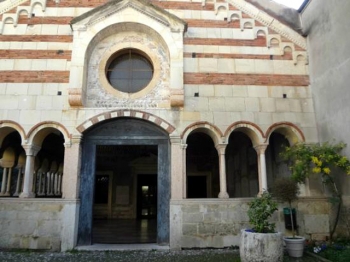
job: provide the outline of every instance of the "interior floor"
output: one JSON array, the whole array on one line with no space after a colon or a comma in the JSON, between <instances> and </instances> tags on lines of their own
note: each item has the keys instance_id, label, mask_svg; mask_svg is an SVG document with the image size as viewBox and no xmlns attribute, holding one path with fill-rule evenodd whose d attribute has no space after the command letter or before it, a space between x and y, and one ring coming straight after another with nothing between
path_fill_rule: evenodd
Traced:
<instances>
[{"instance_id":1,"label":"interior floor","mask_svg":"<svg viewBox=\"0 0 350 262\"><path fill-rule=\"evenodd\" d=\"M93 223L93 243L108 244L123 244L146 243L157 243L157 219L95 219Z\"/></svg>"}]
</instances>

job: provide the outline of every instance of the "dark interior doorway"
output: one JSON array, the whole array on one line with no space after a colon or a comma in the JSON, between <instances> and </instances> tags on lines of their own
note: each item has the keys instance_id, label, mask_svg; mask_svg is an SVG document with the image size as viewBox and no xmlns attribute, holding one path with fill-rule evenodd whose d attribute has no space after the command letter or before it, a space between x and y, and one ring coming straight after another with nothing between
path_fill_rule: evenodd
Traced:
<instances>
[{"instance_id":1,"label":"dark interior doorway","mask_svg":"<svg viewBox=\"0 0 350 262\"><path fill-rule=\"evenodd\" d=\"M156 219L157 213L157 175L139 175L137 185L137 219Z\"/></svg>"},{"instance_id":2,"label":"dark interior doorway","mask_svg":"<svg viewBox=\"0 0 350 262\"><path fill-rule=\"evenodd\" d=\"M93 243L109 243L113 244L144 243L155 243L157 234L157 174L136 174L140 171L157 172L157 157L158 151L156 145L98 145L96 155L96 168L95 181L93 227Z\"/></svg>"},{"instance_id":3,"label":"dark interior doorway","mask_svg":"<svg viewBox=\"0 0 350 262\"><path fill-rule=\"evenodd\" d=\"M77 245L90 245L94 243L126 243L136 243L155 242L161 245L169 244L170 221L169 217L170 195L170 151L169 134L164 130L155 124L142 119L124 117L107 120L95 125L84 132L84 137L82 145L82 163L80 179L80 203ZM157 184L157 212L156 219L137 219L137 178L139 174L151 175L156 174ZM96 174L108 175L108 203L95 203L96 195ZM106 239L98 239L99 231ZM107 188L106 184L100 187ZM108 232L110 238L106 237Z\"/></svg>"}]
</instances>

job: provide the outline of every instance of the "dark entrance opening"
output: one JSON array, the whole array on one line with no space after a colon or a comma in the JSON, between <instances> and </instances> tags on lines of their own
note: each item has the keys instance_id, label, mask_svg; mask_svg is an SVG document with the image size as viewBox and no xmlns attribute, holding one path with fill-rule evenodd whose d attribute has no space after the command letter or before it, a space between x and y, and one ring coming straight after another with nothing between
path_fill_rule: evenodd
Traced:
<instances>
[{"instance_id":1,"label":"dark entrance opening","mask_svg":"<svg viewBox=\"0 0 350 262\"><path fill-rule=\"evenodd\" d=\"M158 153L157 146L153 145L97 145L96 160L95 188L94 192L93 223L93 230L92 243L110 243L117 244L140 243L155 243L157 239L157 173L157 157ZM140 172L152 174L137 174Z\"/></svg>"},{"instance_id":2,"label":"dark entrance opening","mask_svg":"<svg viewBox=\"0 0 350 262\"><path fill-rule=\"evenodd\" d=\"M107 121L95 126L85 134L82 146L82 162L80 192L80 208L78 232L78 245L89 245L93 243L144 243L155 242L161 245L169 244L169 215L170 193L170 171L169 136L165 131L152 123L142 120L127 118L121 118Z\"/></svg>"},{"instance_id":3,"label":"dark entrance opening","mask_svg":"<svg viewBox=\"0 0 350 262\"><path fill-rule=\"evenodd\" d=\"M138 177L137 194L137 218L142 219L155 219L157 214L157 179L156 175L139 175Z\"/></svg>"}]
</instances>

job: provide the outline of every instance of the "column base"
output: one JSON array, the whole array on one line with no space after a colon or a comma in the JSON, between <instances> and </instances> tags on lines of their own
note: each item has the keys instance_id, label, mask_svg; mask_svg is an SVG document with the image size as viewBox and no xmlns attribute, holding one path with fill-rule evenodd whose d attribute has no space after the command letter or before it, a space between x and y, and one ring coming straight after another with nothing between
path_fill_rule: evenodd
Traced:
<instances>
[{"instance_id":1,"label":"column base","mask_svg":"<svg viewBox=\"0 0 350 262\"><path fill-rule=\"evenodd\" d=\"M223 199L228 199L229 197L228 193L226 192L220 192L218 196L218 198Z\"/></svg>"},{"instance_id":2,"label":"column base","mask_svg":"<svg viewBox=\"0 0 350 262\"><path fill-rule=\"evenodd\" d=\"M35 198L35 193L28 193L22 192L19 196L19 198Z\"/></svg>"}]
</instances>

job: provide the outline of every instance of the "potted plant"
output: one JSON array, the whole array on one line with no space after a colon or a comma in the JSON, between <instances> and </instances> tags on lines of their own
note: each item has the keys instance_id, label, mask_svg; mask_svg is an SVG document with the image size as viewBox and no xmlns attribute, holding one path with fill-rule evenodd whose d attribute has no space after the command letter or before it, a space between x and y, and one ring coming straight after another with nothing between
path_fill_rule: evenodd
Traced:
<instances>
[{"instance_id":1,"label":"potted plant","mask_svg":"<svg viewBox=\"0 0 350 262\"><path fill-rule=\"evenodd\" d=\"M283 240L282 233L275 233L275 224L268 222L273 213L278 210L277 206L278 206L277 202L273 200L271 194L264 192L260 196L255 198L248 204L249 206L248 212L249 222L252 226L252 229L248 230L243 229L241 232L240 253L241 262L283 262Z\"/></svg>"},{"instance_id":2,"label":"potted plant","mask_svg":"<svg viewBox=\"0 0 350 262\"><path fill-rule=\"evenodd\" d=\"M288 208L290 217L292 233L292 237L283 237L286 244L286 248L288 253L290 257L302 257L304 249L305 241L305 237L296 236L296 224L293 215L294 211L292 206L292 202L298 199L299 189L298 183L290 178L279 178L275 180L272 189L272 195L282 202L288 202Z\"/></svg>"}]
</instances>

